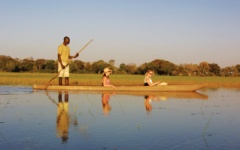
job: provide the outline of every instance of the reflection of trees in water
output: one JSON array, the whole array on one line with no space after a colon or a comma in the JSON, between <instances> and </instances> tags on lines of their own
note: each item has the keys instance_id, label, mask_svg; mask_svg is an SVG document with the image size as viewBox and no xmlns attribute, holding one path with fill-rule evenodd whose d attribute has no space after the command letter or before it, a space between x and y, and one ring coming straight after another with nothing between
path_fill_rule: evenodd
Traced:
<instances>
[{"instance_id":1,"label":"reflection of trees in water","mask_svg":"<svg viewBox=\"0 0 240 150\"><path fill-rule=\"evenodd\" d=\"M211 135L213 134L207 133L208 127L210 123L210 122L212 119L214 113L212 111L212 113L206 125L202 134L203 140L206 146L206 148L209 148L207 141L205 137L205 135L209 136L213 136Z\"/></svg>"}]
</instances>

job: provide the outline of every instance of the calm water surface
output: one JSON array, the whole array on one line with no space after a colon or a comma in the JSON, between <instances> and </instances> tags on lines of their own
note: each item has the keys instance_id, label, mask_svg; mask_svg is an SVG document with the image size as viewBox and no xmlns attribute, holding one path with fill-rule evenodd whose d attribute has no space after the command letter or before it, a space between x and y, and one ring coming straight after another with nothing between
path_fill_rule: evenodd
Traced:
<instances>
[{"instance_id":1,"label":"calm water surface","mask_svg":"<svg viewBox=\"0 0 240 150\"><path fill-rule=\"evenodd\" d=\"M12 86L0 86L0 149L40 149L120 149L185 149L211 149L215 150L224 149L240 149L240 89L204 89L197 93L97 93L79 92L35 91L30 87Z\"/></svg>"}]
</instances>

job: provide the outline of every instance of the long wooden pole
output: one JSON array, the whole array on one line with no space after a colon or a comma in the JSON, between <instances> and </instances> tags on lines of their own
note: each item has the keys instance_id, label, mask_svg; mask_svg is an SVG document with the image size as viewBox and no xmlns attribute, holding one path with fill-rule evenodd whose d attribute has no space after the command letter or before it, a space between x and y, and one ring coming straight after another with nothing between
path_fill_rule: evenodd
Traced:
<instances>
[{"instance_id":1,"label":"long wooden pole","mask_svg":"<svg viewBox=\"0 0 240 150\"><path fill-rule=\"evenodd\" d=\"M52 79L47 82L45 86L45 91L47 89L53 79L54 80L57 76L58 78L58 76L63 69L61 69ZM91 40L83 47L77 52L78 54L82 52L93 40L94 39ZM69 63L65 66L66 68L69 64Z\"/></svg>"},{"instance_id":2,"label":"long wooden pole","mask_svg":"<svg viewBox=\"0 0 240 150\"><path fill-rule=\"evenodd\" d=\"M81 49L77 52L78 54L84 50L93 40L92 38L84 47L81 48L83 49Z\"/></svg>"}]
</instances>

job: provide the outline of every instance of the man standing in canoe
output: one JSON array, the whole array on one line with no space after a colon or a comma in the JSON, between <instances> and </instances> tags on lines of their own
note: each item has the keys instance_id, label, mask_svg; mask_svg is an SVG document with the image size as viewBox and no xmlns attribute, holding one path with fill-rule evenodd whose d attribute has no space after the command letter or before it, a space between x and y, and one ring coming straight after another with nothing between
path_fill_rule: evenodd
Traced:
<instances>
[{"instance_id":1,"label":"man standing in canoe","mask_svg":"<svg viewBox=\"0 0 240 150\"><path fill-rule=\"evenodd\" d=\"M70 56L70 47L68 46L70 42L70 38L66 36L65 36L63 40L63 44L59 45L58 50L58 64L59 80L59 85L62 85L62 78L65 78L65 85L68 86L69 86L69 67L70 59L78 57L78 53L77 52L75 56Z\"/></svg>"}]
</instances>

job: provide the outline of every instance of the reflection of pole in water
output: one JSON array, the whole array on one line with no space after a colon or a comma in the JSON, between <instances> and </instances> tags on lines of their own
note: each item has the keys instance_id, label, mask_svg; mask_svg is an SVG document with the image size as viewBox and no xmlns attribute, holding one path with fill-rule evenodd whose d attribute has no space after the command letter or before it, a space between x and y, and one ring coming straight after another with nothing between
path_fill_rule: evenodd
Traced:
<instances>
[{"instance_id":1,"label":"reflection of pole in water","mask_svg":"<svg viewBox=\"0 0 240 150\"><path fill-rule=\"evenodd\" d=\"M67 142L68 138L68 130L70 118L68 114L68 102L69 96L67 92L64 95L64 102L62 99L62 94L63 93L59 92L58 97L58 102L57 119L57 135L62 138L62 142L65 143Z\"/></svg>"},{"instance_id":2,"label":"reflection of pole in water","mask_svg":"<svg viewBox=\"0 0 240 150\"><path fill-rule=\"evenodd\" d=\"M213 111L206 125L202 134L203 139L205 144L207 148L209 147L206 140L205 135L208 127L213 115ZM211 136L211 134L207 134L210 136Z\"/></svg>"}]
</instances>

